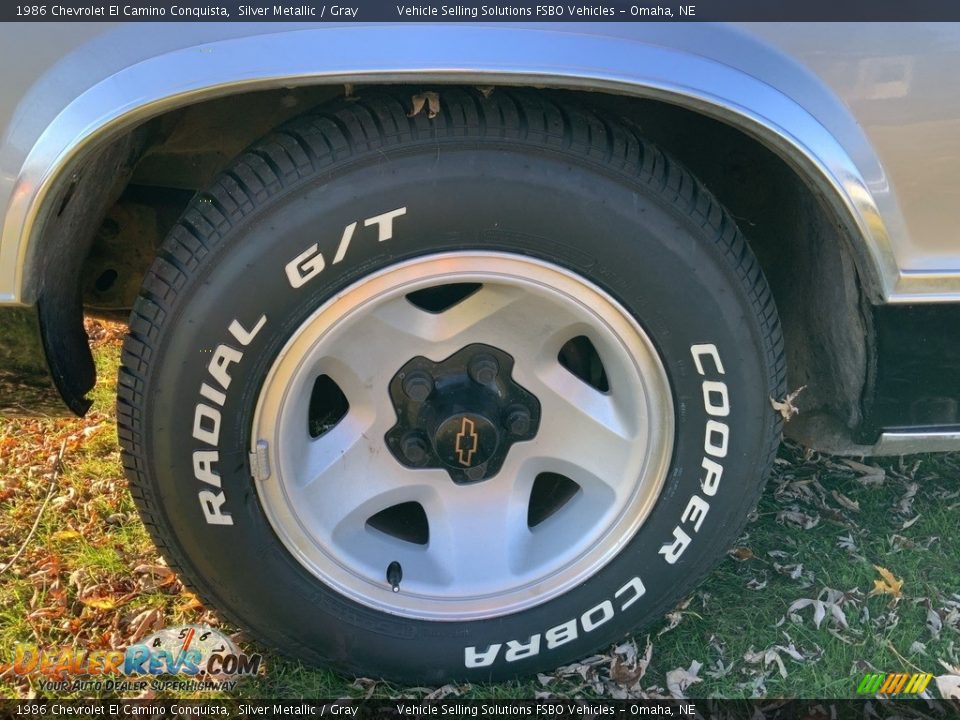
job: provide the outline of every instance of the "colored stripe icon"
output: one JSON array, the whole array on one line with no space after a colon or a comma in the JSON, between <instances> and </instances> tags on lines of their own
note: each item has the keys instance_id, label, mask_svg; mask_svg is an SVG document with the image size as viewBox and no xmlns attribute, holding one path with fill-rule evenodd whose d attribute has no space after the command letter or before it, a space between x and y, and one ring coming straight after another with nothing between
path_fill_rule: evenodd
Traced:
<instances>
[{"instance_id":1,"label":"colored stripe icon","mask_svg":"<svg viewBox=\"0 0 960 720\"><path fill-rule=\"evenodd\" d=\"M857 694L879 694L884 695L907 694L920 694L925 690L933 676L928 673L872 673L864 676L857 689Z\"/></svg>"}]
</instances>

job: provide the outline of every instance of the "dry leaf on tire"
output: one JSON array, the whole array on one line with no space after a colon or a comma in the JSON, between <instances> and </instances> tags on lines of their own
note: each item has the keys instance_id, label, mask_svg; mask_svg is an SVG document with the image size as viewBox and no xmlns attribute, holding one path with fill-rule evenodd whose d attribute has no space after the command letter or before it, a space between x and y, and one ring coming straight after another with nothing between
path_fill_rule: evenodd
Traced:
<instances>
[{"instance_id":1,"label":"dry leaf on tire","mask_svg":"<svg viewBox=\"0 0 960 720\"><path fill-rule=\"evenodd\" d=\"M425 105L427 108L427 117L431 119L435 118L440 112L440 103L439 94L435 92L424 92L424 93L413 95L411 99L412 108L410 113L408 113L408 117L416 117L423 109Z\"/></svg>"},{"instance_id":2,"label":"dry leaf on tire","mask_svg":"<svg viewBox=\"0 0 960 720\"><path fill-rule=\"evenodd\" d=\"M794 402L807 386L802 386L786 396L781 402L770 398L773 409L779 412L785 421L789 421L794 416L800 413L799 409L795 406Z\"/></svg>"}]
</instances>

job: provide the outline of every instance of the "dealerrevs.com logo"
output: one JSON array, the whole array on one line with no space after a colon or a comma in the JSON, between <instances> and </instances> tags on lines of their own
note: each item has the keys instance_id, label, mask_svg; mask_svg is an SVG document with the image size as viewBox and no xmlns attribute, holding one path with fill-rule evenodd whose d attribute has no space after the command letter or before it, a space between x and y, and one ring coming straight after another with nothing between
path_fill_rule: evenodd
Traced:
<instances>
[{"instance_id":1,"label":"dealerrevs.com logo","mask_svg":"<svg viewBox=\"0 0 960 720\"><path fill-rule=\"evenodd\" d=\"M40 690L61 692L74 691L141 692L148 689L185 691L234 689L239 678L257 674L262 660L262 655L241 653L232 640L213 628L194 625L185 625L166 628L125 649L86 650L69 647L45 649L32 645L17 645L12 671L19 675L41 675Z\"/></svg>"}]
</instances>

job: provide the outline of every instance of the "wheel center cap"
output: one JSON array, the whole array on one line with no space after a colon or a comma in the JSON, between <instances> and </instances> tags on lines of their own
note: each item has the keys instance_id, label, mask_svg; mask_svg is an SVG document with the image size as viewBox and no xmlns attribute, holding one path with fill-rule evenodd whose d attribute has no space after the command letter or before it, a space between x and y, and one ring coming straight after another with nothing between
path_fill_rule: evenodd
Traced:
<instances>
[{"instance_id":1,"label":"wheel center cap","mask_svg":"<svg viewBox=\"0 0 960 720\"><path fill-rule=\"evenodd\" d=\"M482 415L471 413L453 415L441 423L434 436L434 447L441 461L447 466L454 469L468 469L482 465L487 462L497 449L498 441L498 433L492 422Z\"/></svg>"},{"instance_id":2,"label":"wheel center cap","mask_svg":"<svg viewBox=\"0 0 960 720\"><path fill-rule=\"evenodd\" d=\"M400 463L411 468L443 468L457 484L474 483L494 476L500 469L512 444L533 439L539 427L540 405L538 399L512 379L513 357L498 349L482 343L467 346L438 363L421 356L410 359L390 381L389 391L397 416L397 423L387 431L385 438L389 450Z\"/></svg>"}]
</instances>

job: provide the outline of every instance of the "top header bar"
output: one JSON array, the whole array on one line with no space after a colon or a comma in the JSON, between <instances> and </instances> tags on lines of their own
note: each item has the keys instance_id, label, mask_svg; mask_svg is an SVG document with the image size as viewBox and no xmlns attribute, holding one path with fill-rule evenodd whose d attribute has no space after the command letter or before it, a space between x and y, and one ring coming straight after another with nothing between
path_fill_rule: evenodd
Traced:
<instances>
[{"instance_id":1,"label":"top header bar","mask_svg":"<svg viewBox=\"0 0 960 720\"><path fill-rule=\"evenodd\" d=\"M960 21L960 3L955 0L797 0L791 3L780 0L689 0L653 2L646 0L609 0L553 2L546 0L511 2L456 0L344 0L343 4L314 0L282 0L278 2L225 0L201 1L89 0L35 1L3 3L0 9L0 22L30 21L83 22L125 21L184 22L308 21L321 23L344 22L558 22L566 21L629 22L778 21L843 21L864 22L887 21Z\"/></svg>"}]
</instances>

